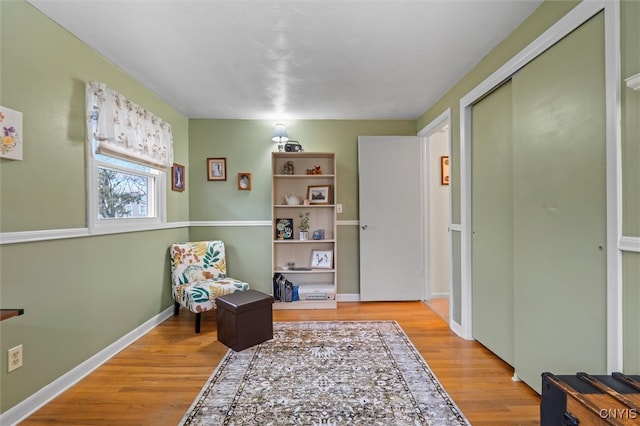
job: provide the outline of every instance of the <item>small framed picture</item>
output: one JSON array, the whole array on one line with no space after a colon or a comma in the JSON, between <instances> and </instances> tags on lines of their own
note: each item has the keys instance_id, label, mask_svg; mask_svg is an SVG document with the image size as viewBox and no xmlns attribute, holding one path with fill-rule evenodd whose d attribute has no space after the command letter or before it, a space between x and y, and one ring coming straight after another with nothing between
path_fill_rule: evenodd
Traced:
<instances>
[{"instance_id":1,"label":"small framed picture","mask_svg":"<svg viewBox=\"0 0 640 426\"><path fill-rule=\"evenodd\" d=\"M307 198L311 204L331 204L331 185L309 185L307 191Z\"/></svg>"},{"instance_id":2,"label":"small framed picture","mask_svg":"<svg viewBox=\"0 0 640 426\"><path fill-rule=\"evenodd\" d=\"M174 162L171 169L172 179L172 190L182 192L185 188L185 166L175 163Z\"/></svg>"},{"instance_id":3,"label":"small framed picture","mask_svg":"<svg viewBox=\"0 0 640 426\"><path fill-rule=\"evenodd\" d=\"M326 269L333 269L333 250L312 250L311 260L310 265L311 268Z\"/></svg>"},{"instance_id":4,"label":"small framed picture","mask_svg":"<svg viewBox=\"0 0 640 426\"><path fill-rule=\"evenodd\" d=\"M449 185L450 179L450 177L449 156L441 156L440 158L441 172L441 185Z\"/></svg>"},{"instance_id":5,"label":"small framed picture","mask_svg":"<svg viewBox=\"0 0 640 426\"><path fill-rule=\"evenodd\" d=\"M12 160L23 160L23 113L0 105L0 122L2 122L3 134L0 138L0 158L4 158Z\"/></svg>"},{"instance_id":6,"label":"small framed picture","mask_svg":"<svg viewBox=\"0 0 640 426\"><path fill-rule=\"evenodd\" d=\"M207 177L209 181L227 181L226 164L226 158L207 158Z\"/></svg>"},{"instance_id":7,"label":"small framed picture","mask_svg":"<svg viewBox=\"0 0 640 426\"><path fill-rule=\"evenodd\" d=\"M242 172L244 173L238 173L237 177L238 183L238 190L251 190L252 181L251 177L251 173L246 173Z\"/></svg>"},{"instance_id":8,"label":"small framed picture","mask_svg":"<svg viewBox=\"0 0 640 426\"><path fill-rule=\"evenodd\" d=\"M288 240L293 239L294 232L293 223L293 218L276 218L275 221L275 240Z\"/></svg>"}]
</instances>

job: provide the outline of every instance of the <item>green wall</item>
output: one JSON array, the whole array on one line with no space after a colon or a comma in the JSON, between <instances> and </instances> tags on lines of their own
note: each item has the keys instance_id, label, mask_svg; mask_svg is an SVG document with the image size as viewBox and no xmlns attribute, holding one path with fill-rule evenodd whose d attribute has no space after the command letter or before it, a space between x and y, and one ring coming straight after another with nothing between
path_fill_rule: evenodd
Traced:
<instances>
[{"instance_id":1,"label":"green wall","mask_svg":"<svg viewBox=\"0 0 640 426\"><path fill-rule=\"evenodd\" d=\"M628 374L640 374L640 253L626 252L623 255L623 282L624 284L622 297L623 299L623 338L624 342L623 351L623 360L624 372Z\"/></svg>"},{"instance_id":2,"label":"green wall","mask_svg":"<svg viewBox=\"0 0 640 426\"><path fill-rule=\"evenodd\" d=\"M174 161L187 167L186 191L177 193L167 188L167 214L169 222L198 221L259 221L258 226L198 226L163 230L4 245L0 246L2 306L24 307L26 314L1 323L0 365L6 365L6 349L22 343L25 355L24 367L9 374L0 368L0 412L7 410L162 311L171 306L167 248L171 242L215 238L226 240L230 272L263 291L270 290L270 152L276 147L270 140L274 122L238 120L189 120L24 1L0 2L2 63L0 91L0 104L24 113L24 161L0 160L0 232L86 229L85 126L84 82L99 80L171 123L174 137ZM345 204L342 220L357 220L357 136L362 135L415 135L415 121L364 121L307 121L287 122L290 137L302 141L306 150L333 151L338 155L339 201ZM340 226L341 250L340 292L358 293L357 226ZM206 157L227 157L227 182L206 181ZM236 174L241 171L253 173L253 190L237 191Z\"/></svg>"},{"instance_id":3,"label":"green wall","mask_svg":"<svg viewBox=\"0 0 640 426\"><path fill-rule=\"evenodd\" d=\"M24 113L24 161L0 160L0 190L2 194L2 211L0 230L3 232L85 227L86 222L85 144L85 82L92 80L100 81L156 114L172 125L176 162L188 165L188 120L134 80L107 62L84 44L24 1L2 1L2 56L2 105ZM183 193L168 191L168 221L188 220L188 190Z\"/></svg>"},{"instance_id":4,"label":"green wall","mask_svg":"<svg viewBox=\"0 0 640 426\"><path fill-rule=\"evenodd\" d=\"M278 148L270 139L275 122L255 120L202 120L190 120L189 131L189 158L191 166L188 172L190 189L190 217L192 221L265 221L265 225L228 227L224 226L195 226L191 228L190 235L192 239L225 237L226 245L237 246L238 260L230 253L229 261L229 273L247 280L254 288L266 291L270 290L271 264L270 242L271 238L271 153ZM416 135L415 121L337 120L295 120L286 122L289 137L300 142L307 152L336 152L337 174L336 202L343 204L343 213L338 215L338 221L358 221L358 199L357 138L361 135ZM358 238L358 227L353 223L338 225L338 293L359 293ZM206 158L227 158L227 181L207 181ZM237 189L237 175L240 171L252 173L252 191L241 191Z\"/></svg>"},{"instance_id":5,"label":"green wall","mask_svg":"<svg viewBox=\"0 0 640 426\"><path fill-rule=\"evenodd\" d=\"M422 129L446 110L451 107L451 121L450 125L452 145L451 164L451 181L452 215L453 223L460 223L460 174L458 154L460 150L460 119L459 100L528 45L581 1L575 0L565 0L561 1L547 0L507 37L500 43L457 83L417 120L417 130Z\"/></svg>"},{"instance_id":6,"label":"green wall","mask_svg":"<svg viewBox=\"0 0 640 426\"><path fill-rule=\"evenodd\" d=\"M623 84L621 96L623 109L622 122L623 156L623 191L624 195L623 214L623 235L632 236L640 236L640 168L638 164L640 160L640 91L634 91ZM622 53L621 68L621 76L623 80L640 72L640 1L624 1L621 6L621 49Z\"/></svg>"},{"instance_id":7,"label":"green wall","mask_svg":"<svg viewBox=\"0 0 640 426\"><path fill-rule=\"evenodd\" d=\"M460 165L459 100L514 56L579 3L579 1L561 1L547 0L462 79L417 120L417 129L421 129L450 107L452 112L451 128L452 144L451 165L452 214L454 223L460 223ZM622 101L622 195L623 215L622 232L623 236L640 238L640 119L640 94L623 85L621 89ZM640 367L640 302L640 253L623 252L623 269L622 279L623 289L624 368L627 373L640 373ZM640 72L640 2L633 0L622 0L620 4L621 44L621 80ZM454 263L459 260L454 256Z\"/></svg>"},{"instance_id":8,"label":"green wall","mask_svg":"<svg viewBox=\"0 0 640 426\"><path fill-rule=\"evenodd\" d=\"M0 160L0 232L80 228L86 227L85 172L84 81L100 80L173 125L175 161L187 167L186 192L167 191L169 222L203 222L194 227L18 244L0 245L0 295L3 306L25 307L26 314L0 323L0 365L5 367L7 349L23 343L26 365L10 374L0 367L0 412L7 410L171 305L167 250L170 242L215 238L226 240L230 273L251 282L254 289L270 289L270 225L270 152L275 148L269 137L275 122L255 120L189 120L22 0L0 1L0 104L24 112L24 161ZM452 109L452 188L454 224L460 222L459 183L459 99L575 6L576 1L547 1L416 121L344 121L306 120L286 122L291 139L299 140L307 151L335 151L338 163L338 200L345 208L338 221L357 221L358 217L357 136L362 135L413 135L448 108ZM624 235L640 238L640 130L638 93L623 88L623 147ZM624 353L626 372L640 372L640 253L625 253L623 261L625 340ZM358 228L351 222L338 226L338 292L358 293ZM640 3L626 0L622 4L622 78L640 72L639 48ZM228 180L223 183L206 181L206 157L227 157ZM253 190L237 191L236 173L252 172ZM212 226L208 221L258 221L255 225ZM454 314L459 316L459 305L454 305Z\"/></svg>"},{"instance_id":9,"label":"green wall","mask_svg":"<svg viewBox=\"0 0 640 426\"><path fill-rule=\"evenodd\" d=\"M188 239L188 227L164 230L25 243L0 245L0 295L2 307L20 307L25 309L25 315L0 322L0 412L4 412L172 305L167 247L173 242ZM85 98L84 83L90 80L102 81L135 102L154 112L172 125L176 162L188 165L188 120L140 84L106 61L78 40L24 1L0 1L0 104L24 113L24 161L0 160L0 232L86 228ZM189 221L189 189L181 194L167 189L169 221ZM7 349L23 344L24 367L7 374Z\"/></svg>"},{"instance_id":10,"label":"green wall","mask_svg":"<svg viewBox=\"0 0 640 426\"><path fill-rule=\"evenodd\" d=\"M253 289L271 294L271 237L271 228L267 226L238 226L202 227L196 226L190 228L189 237L191 241L214 240L221 240L225 242L227 268L229 276L248 282Z\"/></svg>"},{"instance_id":11,"label":"green wall","mask_svg":"<svg viewBox=\"0 0 640 426\"><path fill-rule=\"evenodd\" d=\"M278 146L270 140L275 122L254 120L191 120L189 127L189 159L192 166L188 174L191 182L190 212L192 221L243 220L271 220L271 154ZM415 120L386 121L382 120L293 120L286 122L289 137L300 142L306 152L335 152L337 165L337 202L343 204L343 213L338 215L338 220L358 220L358 210L357 137L363 135L416 135ZM211 157L223 157L227 159L227 181L206 181L206 159ZM252 191L237 191L237 176L239 172L252 172Z\"/></svg>"},{"instance_id":12,"label":"green wall","mask_svg":"<svg viewBox=\"0 0 640 426\"><path fill-rule=\"evenodd\" d=\"M168 247L172 242L186 238L186 229L169 229L163 231L108 235L90 238L66 239L37 243L14 244L2 247L2 305L8 307L23 307L26 314L0 322L2 359L1 380L2 411L6 410L64 374L159 313L171 306ZM24 366L10 374L5 371L7 349L23 344Z\"/></svg>"},{"instance_id":13,"label":"green wall","mask_svg":"<svg viewBox=\"0 0 640 426\"><path fill-rule=\"evenodd\" d=\"M634 91L623 84L621 96L622 104L622 165L623 217L622 232L624 236L640 238L640 91ZM640 370L640 253L626 252L623 256L623 335L624 342L623 363L625 372L639 374ZM623 80L640 72L640 1L622 1L621 6L621 76Z\"/></svg>"}]
</instances>

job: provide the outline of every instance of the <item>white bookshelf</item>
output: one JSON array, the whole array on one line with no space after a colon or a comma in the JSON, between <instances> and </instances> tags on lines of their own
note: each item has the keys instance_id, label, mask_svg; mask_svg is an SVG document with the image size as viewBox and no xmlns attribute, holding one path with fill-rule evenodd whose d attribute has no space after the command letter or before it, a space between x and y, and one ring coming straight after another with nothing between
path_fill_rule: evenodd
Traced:
<instances>
[{"instance_id":1,"label":"white bookshelf","mask_svg":"<svg viewBox=\"0 0 640 426\"><path fill-rule=\"evenodd\" d=\"M272 157L272 275L279 272L300 289L309 284L331 285L333 298L326 300L302 300L290 302L275 301L273 309L335 309L337 305L335 299L337 286L336 213L336 170L335 153L294 152L273 152ZM328 251L332 252L332 264L322 268L312 267L311 258L313 250ZM312 201L309 205L303 205L303 200L307 198L309 187L329 187L329 199ZM279 239L276 225L277 219L292 219L293 225L291 239ZM309 235L307 240L300 240L300 232L298 228L301 220L299 214L309 212ZM324 229L324 239L317 240L312 238L315 230ZM294 167L293 174L285 174L285 164L291 160ZM286 199L292 195L301 200L299 205L288 204ZM316 165L320 167L322 174L307 174L307 170L315 169ZM292 261L297 268L311 268L308 270L291 270L288 265Z\"/></svg>"}]
</instances>

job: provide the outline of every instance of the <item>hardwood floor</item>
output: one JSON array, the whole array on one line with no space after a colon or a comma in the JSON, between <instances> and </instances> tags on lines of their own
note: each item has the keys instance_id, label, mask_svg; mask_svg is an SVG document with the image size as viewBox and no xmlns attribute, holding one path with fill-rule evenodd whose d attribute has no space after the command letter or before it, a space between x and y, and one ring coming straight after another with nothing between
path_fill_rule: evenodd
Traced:
<instances>
[{"instance_id":1,"label":"hardwood floor","mask_svg":"<svg viewBox=\"0 0 640 426\"><path fill-rule=\"evenodd\" d=\"M448 323L449 319L449 298L435 298L424 302L427 306L430 309L439 317Z\"/></svg>"},{"instance_id":2,"label":"hardwood floor","mask_svg":"<svg viewBox=\"0 0 640 426\"><path fill-rule=\"evenodd\" d=\"M216 340L215 313L203 314L202 333L197 335L193 333L194 315L182 309L179 316L170 318L103 365L70 389L25 420L21 425L59 424L76 425L176 425L194 400L219 361L227 351L226 347ZM523 383L514 383L511 379L514 370L477 342L463 340L450 331L445 322L421 302L370 302L366 303L339 303L336 310L300 310L274 311L274 321L341 320L373 320L392 319L398 322L421 353L446 390L473 425L497 426L502 425L539 425L539 395Z\"/></svg>"}]
</instances>

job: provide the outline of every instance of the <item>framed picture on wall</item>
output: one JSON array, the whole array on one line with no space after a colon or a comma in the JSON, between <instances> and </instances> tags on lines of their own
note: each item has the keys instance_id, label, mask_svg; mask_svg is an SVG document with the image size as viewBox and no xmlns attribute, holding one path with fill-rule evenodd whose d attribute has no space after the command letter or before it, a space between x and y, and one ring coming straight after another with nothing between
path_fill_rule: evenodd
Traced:
<instances>
[{"instance_id":1,"label":"framed picture on wall","mask_svg":"<svg viewBox=\"0 0 640 426\"><path fill-rule=\"evenodd\" d=\"M441 185L449 185L450 179L450 177L449 156L441 156L440 158L441 172Z\"/></svg>"},{"instance_id":2,"label":"framed picture on wall","mask_svg":"<svg viewBox=\"0 0 640 426\"><path fill-rule=\"evenodd\" d=\"M241 172L243 173L238 173L237 177L238 181L238 190L251 190L252 183L251 174L252 173Z\"/></svg>"},{"instance_id":3,"label":"framed picture on wall","mask_svg":"<svg viewBox=\"0 0 640 426\"><path fill-rule=\"evenodd\" d=\"M172 179L172 190L182 192L185 188L185 166L175 163L174 162L171 169Z\"/></svg>"},{"instance_id":4,"label":"framed picture on wall","mask_svg":"<svg viewBox=\"0 0 640 426\"><path fill-rule=\"evenodd\" d=\"M3 106L0 106L0 121L2 125L3 134L0 140L0 158L4 158L12 160L23 160L23 113Z\"/></svg>"},{"instance_id":5,"label":"framed picture on wall","mask_svg":"<svg viewBox=\"0 0 640 426\"><path fill-rule=\"evenodd\" d=\"M226 166L226 158L207 158L207 177L209 181L226 181L227 177Z\"/></svg>"}]
</instances>

